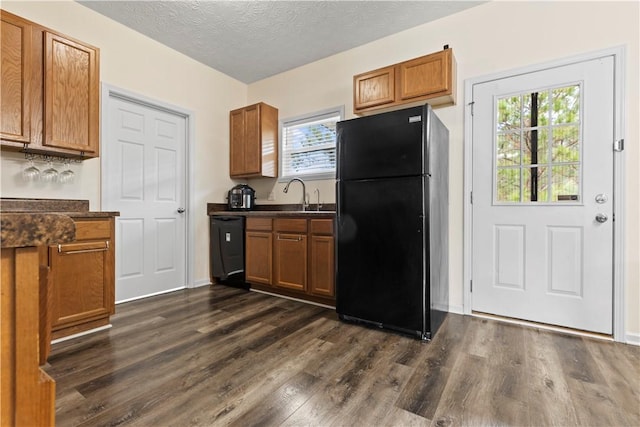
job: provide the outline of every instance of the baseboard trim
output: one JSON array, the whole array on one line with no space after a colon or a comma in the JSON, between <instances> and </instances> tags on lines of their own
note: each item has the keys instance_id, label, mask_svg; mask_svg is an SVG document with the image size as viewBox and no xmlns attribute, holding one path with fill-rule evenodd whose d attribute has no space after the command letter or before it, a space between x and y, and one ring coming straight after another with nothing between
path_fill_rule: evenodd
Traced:
<instances>
[{"instance_id":1,"label":"baseboard trim","mask_svg":"<svg viewBox=\"0 0 640 427\"><path fill-rule=\"evenodd\" d=\"M640 346L640 333L626 333L625 337L625 341L626 343L631 345Z\"/></svg>"},{"instance_id":2,"label":"baseboard trim","mask_svg":"<svg viewBox=\"0 0 640 427\"><path fill-rule=\"evenodd\" d=\"M464 309L462 305L449 305L449 307L448 312L456 314L464 315Z\"/></svg>"},{"instance_id":3,"label":"baseboard trim","mask_svg":"<svg viewBox=\"0 0 640 427\"><path fill-rule=\"evenodd\" d=\"M199 280L194 282L191 288L195 288L205 286L211 285L212 284L210 279L201 279Z\"/></svg>"},{"instance_id":4,"label":"baseboard trim","mask_svg":"<svg viewBox=\"0 0 640 427\"><path fill-rule=\"evenodd\" d=\"M90 334L91 334L104 330L109 329L113 326L110 324L102 326L96 328L81 332L67 336L56 339L51 341L51 345L56 344L65 341L73 339Z\"/></svg>"},{"instance_id":5,"label":"baseboard trim","mask_svg":"<svg viewBox=\"0 0 640 427\"><path fill-rule=\"evenodd\" d=\"M149 294L139 296L123 300L117 301L114 303L117 305L119 304L137 300L146 298L159 295L175 292L181 290L186 289L186 285L181 287L175 288L167 290Z\"/></svg>"},{"instance_id":6,"label":"baseboard trim","mask_svg":"<svg viewBox=\"0 0 640 427\"><path fill-rule=\"evenodd\" d=\"M312 301L297 298L284 295L251 288L250 291L264 294L282 298L300 302L318 306L335 310L335 307L333 306L328 305Z\"/></svg>"}]
</instances>

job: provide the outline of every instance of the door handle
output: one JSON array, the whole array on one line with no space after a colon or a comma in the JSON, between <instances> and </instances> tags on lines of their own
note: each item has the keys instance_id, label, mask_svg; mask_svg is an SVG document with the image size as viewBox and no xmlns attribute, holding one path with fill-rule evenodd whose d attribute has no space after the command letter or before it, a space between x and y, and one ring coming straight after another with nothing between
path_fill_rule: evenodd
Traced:
<instances>
[{"instance_id":1,"label":"door handle","mask_svg":"<svg viewBox=\"0 0 640 427\"><path fill-rule=\"evenodd\" d=\"M184 214L185 210L184 208L179 208L178 207L177 212L182 214L183 212Z\"/></svg>"},{"instance_id":2,"label":"door handle","mask_svg":"<svg viewBox=\"0 0 640 427\"><path fill-rule=\"evenodd\" d=\"M604 194L601 193L601 194L596 195L595 198L596 203L601 204L605 203L608 201L608 197Z\"/></svg>"},{"instance_id":3,"label":"door handle","mask_svg":"<svg viewBox=\"0 0 640 427\"><path fill-rule=\"evenodd\" d=\"M602 213L598 213L595 218L595 220L599 223L604 223L608 220L608 216L606 214Z\"/></svg>"},{"instance_id":4,"label":"door handle","mask_svg":"<svg viewBox=\"0 0 640 427\"><path fill-rule=\"evenodd\" d=\"M277 240L282 241L301 241L303 237L299 236L295 237L288 238L290 237L282 237L281 235L277 235Z\"/></svg>"}]
</instances>

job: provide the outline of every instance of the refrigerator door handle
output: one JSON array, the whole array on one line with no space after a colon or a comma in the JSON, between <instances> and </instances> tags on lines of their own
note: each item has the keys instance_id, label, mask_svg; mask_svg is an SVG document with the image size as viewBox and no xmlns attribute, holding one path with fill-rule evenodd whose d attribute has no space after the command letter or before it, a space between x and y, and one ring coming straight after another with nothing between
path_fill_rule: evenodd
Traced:
<instances>
[{"instance_id":1,"label":"refrigerator door handle","mask_svg":"<svg viewBox=\"0 0 640 427\"><path fill-rule=\"evenodd\" d=\"M343 208L343 204L341 196L341 181L337 180L335 185L336 185L335 195L336 205L336 224L339 228L340 225L341 219L341 213Z\"/></svg>"}]
</instances>

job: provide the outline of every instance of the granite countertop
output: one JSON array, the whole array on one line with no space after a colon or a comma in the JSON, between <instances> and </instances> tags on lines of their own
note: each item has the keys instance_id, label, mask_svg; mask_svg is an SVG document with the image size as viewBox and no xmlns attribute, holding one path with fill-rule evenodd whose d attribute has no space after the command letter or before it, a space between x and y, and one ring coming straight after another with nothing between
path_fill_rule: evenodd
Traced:
<instances>
[{"instance_id":1,"label":"granite countertop","mask_svg":"<svg viewBox=\"0 0 640 427\"><path fill-rule=\"evenodd\" d=\"M75 225L73 221L69 216L61 214L41 213L3 213L0 217L0 242L2 248L9 248L35 246L65 243L72 242L75 238Z\"/></svg>"},{"instance_id":2,"label":"granite countertop","mask_svg":"<svg viewBox=\"0 0 640 427\"><path fill-rule=\"evenodd\" d=\"M88 211L68 212L63 211L59 212L49 212L51 213L55 213L64 215L68 216L72 218L106 218L111 217L120 216L120 213L116 211Z\"/></svg>"},{"instance_id":3,"label":"granite countertop","mask_svg":"<svg viewBox=\"0 0 640 427\"><path fill-rule=\"evenodd\" d=\"M72 242L75 238L75 226L73 218L103 218L119 216L119 212L89 211L89 200L37 199L7 198L0 198L1 242L1 248L36 246Z\"/></svg>"},{"instance_id":4,"label":"granite countertop","mask_svg":"<svg viewBox=\"0 0 640 427\"><path fill-rule=\"evenodd\" d=\"M7 213L42 213L61 214L73 218L101 218L119 216L119 212L111 211L89 211L89 200L44 199L2 198L0 201L0 211L3 215Z\"/></svg>"}]
</instances>

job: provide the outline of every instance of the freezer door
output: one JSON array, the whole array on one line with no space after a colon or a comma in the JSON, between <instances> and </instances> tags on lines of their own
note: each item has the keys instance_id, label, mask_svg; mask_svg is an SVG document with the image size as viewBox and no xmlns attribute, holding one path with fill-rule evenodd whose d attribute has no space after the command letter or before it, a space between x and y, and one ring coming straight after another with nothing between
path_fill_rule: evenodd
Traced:
<instances>
[{"instance_id":1,"label":"freezer door","mask_svg":"<svg viewBox=\"0 0 640 427\"><path fill-rule=\"evenodd\" d=\"M423 123L427 120L424 116L425 106L412 108L339 122L337 126L337 139L338 157L337 180L349 180L420 175L425 173L423 166L423 157L425 152L423 148Z\"/></svg>"},{"instance_id":2,"label":"freezer door","mask_svg":"<svg viewBox=\"0 0 640 427\"><path fill-rule=\"evenodd\" d=\"M336 310L339 314L381 324L385 326L414 331L422 331L424 327L424 307L429 296L424 293L425 279L428 275L425 248L425 223L423 203L423 177L406 177L382 180L338 181L338 211L336 295Z\"/></svg>"}]
</instances>

